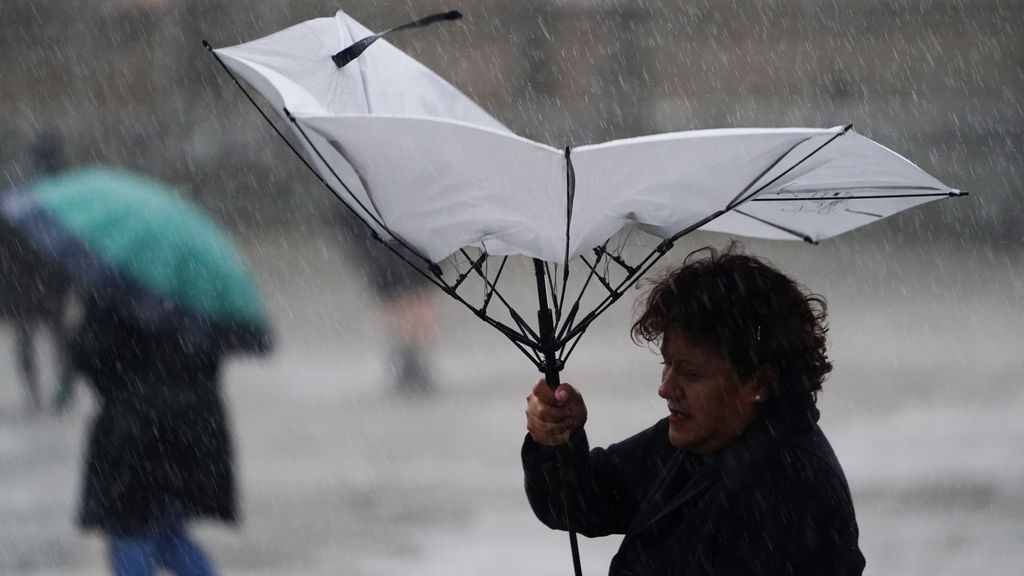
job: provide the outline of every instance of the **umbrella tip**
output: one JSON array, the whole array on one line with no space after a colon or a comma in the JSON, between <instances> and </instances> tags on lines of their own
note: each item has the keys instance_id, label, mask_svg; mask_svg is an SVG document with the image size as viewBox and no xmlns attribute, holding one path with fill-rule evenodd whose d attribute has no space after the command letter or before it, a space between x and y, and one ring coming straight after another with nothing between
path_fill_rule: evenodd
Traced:
<instances>
[{"instance_id":1,"label":"umbrella tip","mask_svg":"<svg viewBox=\"0 0 1024 576\"><path fill-rule=\"evenodd\" d=\"M212 51L213 49L212 45L206 40L202 38L202 44L208 51Z\"/></svg>"}]
</instances>

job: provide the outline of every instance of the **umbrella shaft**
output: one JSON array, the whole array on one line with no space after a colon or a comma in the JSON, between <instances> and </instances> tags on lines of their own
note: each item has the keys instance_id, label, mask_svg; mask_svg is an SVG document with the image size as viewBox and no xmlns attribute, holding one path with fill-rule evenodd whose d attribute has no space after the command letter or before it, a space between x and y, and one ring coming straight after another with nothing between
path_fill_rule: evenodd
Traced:
<instances>
[{"instance_id":1,"label":"umbrella shaft","mask_svg":"<svg viewBox=\"0 0 1024 576\"><path fill-rule=\"evenodd\" d=\"M560 379L559 375L561 367L557 359L555 345L556 340L555 329L552 310L549 306L545 286L545 269L542 261L535 258L534 263L539 302L538 317L540 345L544 358L543 369L547 383L552 390L556 389L560 384Z\"/></svg>"}]
</instances>

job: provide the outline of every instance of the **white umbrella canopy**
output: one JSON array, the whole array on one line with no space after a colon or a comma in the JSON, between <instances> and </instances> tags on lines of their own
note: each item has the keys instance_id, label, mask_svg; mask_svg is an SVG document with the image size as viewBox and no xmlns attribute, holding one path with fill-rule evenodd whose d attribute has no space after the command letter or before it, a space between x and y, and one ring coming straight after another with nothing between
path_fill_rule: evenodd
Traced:
<instances>
[{"instance_id":1,"label":"white umbrella canopy","mask_svg":"<svg viewBox=\"0 0 1024 576\"><path fill-rule=\"evenodd\" d=\"M634 226L665 239L694 227L748 237L819 241L925 202L959 194L897 154L847 128L760 128L687 131L613 141L564 151L517 136L451 84L382 39L341 69L330 57L373 33L339 10L335 17L314 19L251 42L213 50L230 71L246 80L282 115L288 116L314 168L337 195L387 240L399 239L435 263L464 247L477 246L492 255L522 255L561 264L601 244L620 231Z\"/></svg>"}]
</instances>

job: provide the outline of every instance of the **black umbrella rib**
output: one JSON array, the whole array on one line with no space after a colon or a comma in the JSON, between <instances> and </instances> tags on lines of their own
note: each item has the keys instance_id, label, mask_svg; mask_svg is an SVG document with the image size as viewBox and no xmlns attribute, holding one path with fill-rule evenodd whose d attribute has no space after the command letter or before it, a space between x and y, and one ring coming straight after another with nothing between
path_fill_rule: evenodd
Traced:
<instances>
[{"instance_id":1,"label":"black umbrella rib","mask_svg":"<svg viewBox=\"0 0 1024 576\"><path fill-rule=\"evenodd\" d=\"M791 152L802 144L810 140L810 136L800 141L789 148L785 152L779 156L745 186L733 199L727 206L738 205L750 189L762 178L788 156Z\"/></svg>"},{"instance_id":2,"label":"black umbrella rib","mask_svg":"<svg viewBox=\"0 0 1024 576\"><path fill-rule=\"evenodd\" d=\"M610 294L615 294L616 290L611 285L606 278L597 272L596 268L600 260L600 256L598 256L593 265L582 255L579 257L590 270L592 276L597 278Z\"/></svg>"},{"instance_id":3,"label":"black umbrella rib","mask_svg":"<svg viewBox=\"0 0 1024 576\"><path fill-rule=\"evenodd\" d=\"M574 207L576 180L574 167L571 156L571 146L566 146L564 150L564 155L566 163L566 199L567 205L565 241L565 253L563 263L563 280L561 293L557 301L556 312L556 325L560 321L569 278L569 251L571 224Z\"/></svg>"},{"instance_id":4,"label":"black umbrella rib","mask_svg":"<svg viewBox=\"0 0 1024 576\"><path fill-rule=\"evenodd\" d=\"M451 289L457 291L463 282L475 271L482 276L486 278L486 274L480 273L480 268L482 264L487 257L487 252L482 250L479 257L474 261L463 248L459 251L470 261L470 269L459 275L454 283L451 287Z\"/></svg>"},{"instance_id":5,"label":"black umbrella rib","mask_svg":"<svg viewBox=\"0 0 1024 576\"><path fill-rule=\"evenodd\" d=\"M560 362L566 363L580 341L586 330L586 326L584 329L579 331L571 340L562 344L563 348L563 354L560 358Z\"/></svg>"},{"instance_id":6,"label":"black umbrella rib","mask_svg":"<svg viewBox=\"0 0 1024 576\"><path fill-rule=\"evenodd\" d=\"M754 202L788 202L811 201L831 201L854 200L894 199L905 198L934 197L960 197L965 195L958 192L939 192L937 193L895 194L879 194L851 196L798 197L756 198L749 201Z\"/></svg>"},{"instance_id":7,"label":"black umbrella rib","mask_svg":"<svg viewBox=\"0 0 1024 576\"><path fill-rule=\"evenodd\" d=\"M764 171L747 186L727 207L727 209L732 209L748 201L762 191L789 173L838 138L846 134L853 128L852 124L844 126L843 130L833 135L825 142L809 153L800 160L766 183L744 197L744 193L765 174L777 165L797 147L810 139L810 138L802 140L784 153Z\"/></svg>"},{"instance_id":8,"label":"black umbrella rib","mask_svg":"<svg viewBox=\"0 0 1024 576\"><path fill-rule=\"evenodd\" d=\"M877 214L860 210L853 210L848 208L844 208L845 211L849 213L861 215L868 216L878 219L885 217L881 214Z\"/></svg>"},{"instance_id":9,"label":"black umbrella rib","mask_svg":"<svg viewBox=\"0 0 1024 576\"><path fill-rule=\"evenodd\" d=\"M600 315L624 295L626 290L634 284L654 266L672 247L675 241L725 214L729 209L723 209L700 220L669 238L664 240L637 265L637 273L626 277L612 292L563 337L558 344L562 346L583 331Z\"/></svg>"},{"instance_id":10,"label":"black umbrella rib","mask_svg":"<svg viewBox=\"0 0 1024 576\"><path fill-rule=\"evenodd\" d=\"M566 319L558 331L556 340L561 342L567 330L571 328L579 309L579 305L592 279L596 276L600 279L604 279L596 274L596 267L600 259L600 254L598 254L594 267L590 267L582 255L578 257L585 262L590 270L568 315ZM606 240L602 246L606 246L608 241Z\"/></svg>"},{"instance_id":11,"label":"black umbrella rib","mask_svg":"<svg viewBox=\"0 0 1024 576\"><path fill-rule=\"evenodd\" d=\"M599 255L603 254L609 258L610 260L618 265L629 274L632 274L636 272L636 267L630 265L620 257L610 252L608 252L605 246L594 247L594 252Z\"/></svg>"},{"instance_id":12,"label":"black umbrella rib","mask_svg":"<svg viewBox=\"0 0 1024 576\"><path fill-rule=\"evenodd\" d=\"M485 283L485 295L483 303L481 307L481 311L486 313L486 310L494 293L508 259L508 255L502 257L501 263L493 281L493 286L490 286Z\"/></svg>"},{"instance_id":13,"label":"black umbrella rib","mask_svg":"<svg viewBox=\"0 0 1024 576\"><path fill-rule=\"evenodd\" d=\"M480 273L479 269L474 268L483 281L486 288L490 289L492 293L496 295L501 303L504 304L510 315L522 332L521 335L525 341L529 342L529 338L532 338L539 343L539 336L518 313L497 289L497 286L490 281L484 274ZM459 250L468 259L472 260L463 248Z\"/></svg>"},{"instance_id":14,"label":"black umbrella rib","mask_svg":"<svg viewBox=\"0 0 1024 576\"><path fill-rule=\"evenodd\" d=\"M554 310L554 317L556 325L561 316L561 307L557 297L558 295L558 289L554 275L551 270L552 264L549 262L544 262L545 274L548 286L550 296ZM557 272L557 264L555 264L555 272Z\"/></svg>"},{"instance_id":15,"label":"black umbrella rib","mask_svg":"<svg viewBox=\"0 0 1024 576\"><path fill-rule=\"evenodd\" d=\"M817 244L817 241L812 238L811 236L759 217L753 215L740 209L734 209L737 213L752 219L758 222L776 229L791 235L810 244Z\"/></svg>"}]
</instances>

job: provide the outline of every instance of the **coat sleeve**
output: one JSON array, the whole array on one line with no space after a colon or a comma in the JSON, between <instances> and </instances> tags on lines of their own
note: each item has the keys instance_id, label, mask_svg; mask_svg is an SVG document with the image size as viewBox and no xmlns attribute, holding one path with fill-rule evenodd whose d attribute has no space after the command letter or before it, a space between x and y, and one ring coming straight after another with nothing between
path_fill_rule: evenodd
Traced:
<instances>
[{"instance_id":1,"label":"coat sleeve","mask_svg":"<svg viewBox=\"0 0 1024 576\"><path fill-rule=\"evenodd\" d=\"M725 520L717 529L713 557L704 559L709 573L742 576L831 574L837 576L861 576L865 563L857 544L857 531L851 502L823 470L813 474L774 473L758 478L736 498Z\"/></svg>"},{"instance_id":2,"label":"coat sleeve","mask_svg":"<svg viewBox=\"0 0 1024 576\"><path fill-rule=\"evenodd\" d=\"M662 422L634 436L610 447L590 450L585 431L581 429L573 433L567 446L549 447L538 444L527 434L522 449L526 494L536 516L549 528L567 530L563 491L567 487L573 496L575 512L573 526L583 536L593 537L625 533L654 482L663 468L668 455L667 431Z\"/></svg>"}]
</instances>

